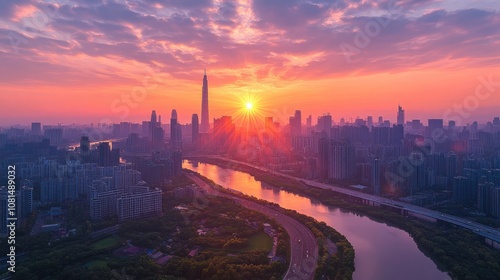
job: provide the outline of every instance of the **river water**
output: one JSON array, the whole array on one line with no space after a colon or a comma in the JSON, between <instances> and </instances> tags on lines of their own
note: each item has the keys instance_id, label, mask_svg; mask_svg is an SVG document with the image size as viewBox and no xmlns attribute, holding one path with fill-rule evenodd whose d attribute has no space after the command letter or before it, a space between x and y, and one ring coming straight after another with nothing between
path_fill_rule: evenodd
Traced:
<instances>
[{"instance_id":1,"label":"river water","mask_svg":"<svg viewBox=\"0 0 500 280\"><path fill-rule=\"evenodd\" d=\"M356 280L440 280L452 279L444 272L440 271L434 263L420 251L414 241L407 232L360 215L337 208L329 207L305 197L297 195L263 184L247 173L226 169L216 165L183 160L183 168L189 169L198 172L218 184L267 201L278 203L281 207L294 210L324 222L346 236L355 249L355 271L352 277Z\"/></svg>"}]
</instances>

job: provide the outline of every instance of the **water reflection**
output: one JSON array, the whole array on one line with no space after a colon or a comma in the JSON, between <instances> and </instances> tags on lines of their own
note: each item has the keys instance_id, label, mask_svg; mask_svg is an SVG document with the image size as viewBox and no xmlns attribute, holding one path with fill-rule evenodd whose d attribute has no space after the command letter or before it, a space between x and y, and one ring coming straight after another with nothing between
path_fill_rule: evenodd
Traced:
<instances>
[{"instance_id":1,"label":"water reflection","mask_svg":"<svg viewBox=\"0 0 500 280\"><path fill-rule=\"evenodd\" d=\"M278 204L285 208L295 210L306 215L310 216L331 226L347 237L354 247L356 253L355 262L356 269L352 278L359 280L388 280L395 279L418 280L424 279L429 280L440 280L451 279L447 274L438 270L437 266L418 249L415 243L408 233L380 222L375 221L359 214L324 205L315 200L290 193L257 181L247 173L226 169L215 165L183 161L183 167L197 172L211 179L218 184L227 187L240 191L246 194Z\"/></svg>"}]
</instances>

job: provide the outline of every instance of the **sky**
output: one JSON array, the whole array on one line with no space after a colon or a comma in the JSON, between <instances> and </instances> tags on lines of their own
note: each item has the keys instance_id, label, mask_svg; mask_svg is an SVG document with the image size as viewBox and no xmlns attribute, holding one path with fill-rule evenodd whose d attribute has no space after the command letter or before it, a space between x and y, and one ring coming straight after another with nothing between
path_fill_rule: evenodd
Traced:
<instances>
[{"instance_id":1,"label":"sky","mask_svg":"<svg viewBox=\"0 0 500 280\"><path fill-rule=\"evenodd\" d=\"M345 0L255 0L251 1L153 0L128 1L84 0L40 1L33 0L5 0L0 2L0 125L27 124L35 120L47 124L140 122L148 119L153 109L167 122L172 109L176 108L181 123L189 122L193 113L201 114L201 92L203 73L206 68L209 84L210 118L237 114L249 100L258 116L271 116L285 124L296 109L301 109L303 118L330 113L336 123L342 116L347 120L370 115L395 121L398 103L406 110L406 120L434 118L455 119L465 124L474 120L489 121L500 114L500 1L414 0L349 1Z\"/></svg>"}]
</instances>

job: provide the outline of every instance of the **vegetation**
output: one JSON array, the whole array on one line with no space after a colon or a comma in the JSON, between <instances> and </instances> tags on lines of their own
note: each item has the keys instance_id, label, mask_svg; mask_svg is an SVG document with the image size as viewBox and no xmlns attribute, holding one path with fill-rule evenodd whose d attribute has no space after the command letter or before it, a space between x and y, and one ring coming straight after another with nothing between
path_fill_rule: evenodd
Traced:
<instances>
[{"instance_id":1,"label":"vegetation","mask_svg":"<svg viewBox=\"0 0 500 280\"><path fill-rule=\"evenodd\" d=\"M202 159L204 161L247 172L259 180L274 186L283 188L287 191L319 200L323 204L341 208L363 214L373 218L387 222L409 233L422 251L428 255L444 270L451 274L454 279L480 280L487 279L500 279L500 251L492 248L484 243L483 238L469 231L446 223L430 224L417 219L405 218L387 208L381 207L376 207L355 203L353 199L329 190L307 187L300 182L283 177L269 174L245 165L234 166L222 160L214 159Z\"/></svg>"},{"instance_id":2,"label":"vegetation","mask_svg":"<svg viewBox=\"0 0 500 280\"><path fill-rule=\"evenodd\" d=\"M304 215L292 210L281 209L282 212L287 215L292 217L307 226L313 233L318 240L319 245L318 260L318 264L315 275L315 279L325 279L325 277L329 277L329 279L341 280L352 279L352 275L355 269L354 264L354 260L355 254L354 249L346 237L342 235L334 229L323 222L320 222L311 217ZM335 254L329 254L327 239L335 244L337 251Z\"/></svg>"},{"instance_id":3,"label":"vegetation","mask_svg":"<svg viewBox=\"0 0 500 280\"><path fill-rule=\"evenodd\" d=\"M82 234L71 238L67 238L49 245L50 236L40 235L29 240L29 251L25 258L19 261L12 279L175 279L280 279L288 267L287 258L290 253L288 248L277 246L280 261L271 262L267 256L272 249L272 240L263 230L262 223L269 223L276 231L280 244L289 244L289 238L285 231L276 222L257 212L251 211L228 199L217 197L204 197L206 203L200 204L194 198L174 199L173 190L177 187L193 183L182 175L163 188L164 192L163 216L153 218L128 221L121 224L117 234L99 239L91 239L89 235ZM97 225L75 215L79 204L69 209L72 223L83 231ZM165 256L173 256L169 261L160 266L147 252L154 253L159 252ZM126 255L120 253L131 246L139 249L137 254ZM176 210L174 206L183 206L185 210ZM199 228L204 230L204 235L198 233Z\"/></svg>"},{"instance_id":4,"label":"vegetation","mask_svg":"<svg viewBox=\"0 0 500 280\"><path fill-rule=\"evenodd\" d=\"M216 184L211 180L205 177L199 176L207 183L216 188L221 192L225 192L263 204L272 206L277 210L295 219L308 227L318 240L319 250L318 264L314 279L325 279L326 276L330 279L352 279L352 275L355 269L354 264L354 260L355 254L354 249L346 238L334 229L323 222L320 222L311 217L301 214L295 211L281 208L278 205L240 193L234 193ZM334 243L337 249L336 254L330 254L328 248L328 243L327 239ZM277 250L289 247L289 245L280 241ZM267 181L265 183L271 183Z\"/></svg>"},{"instance_id":5,"label":"vegetation","mask_svg":"<svg viewBox=\"0 0 500 280\"><path fill-rule=\"evenodd\" d=\"M116 236L112 236L105 238L98 241L90 245L92 249L100 250L112 247L116 247L115 246L120 244L122 240Z\"/></svg>"}]
</instances>

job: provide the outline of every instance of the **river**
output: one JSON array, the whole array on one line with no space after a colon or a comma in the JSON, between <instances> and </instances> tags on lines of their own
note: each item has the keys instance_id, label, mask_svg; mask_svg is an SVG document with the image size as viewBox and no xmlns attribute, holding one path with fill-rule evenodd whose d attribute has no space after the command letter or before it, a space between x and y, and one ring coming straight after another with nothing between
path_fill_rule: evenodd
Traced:
<instances>
[{"instance_id":1,"label":"river","mask_svg":"<svg viewBox=\"0 0 500 280\"><path fill-rule=\"evenodd\" d=\"M423 254L418 248L415 242L407 232L381 222L375 221L365 216L360 215L337 208L326 206L309 198L290 193L282 190L264 185L252 176L246 173L223 168L215 165L183 160L183 168L189 169L198 172L218 184L271 202L278 203L281 207L294 210L324 222L346 236L355 249L355 271L352 277L356 280L434 280L442 280L451 279L446 273L439 270L432 260Z\"/></svg>"}]
</instances>

